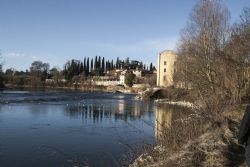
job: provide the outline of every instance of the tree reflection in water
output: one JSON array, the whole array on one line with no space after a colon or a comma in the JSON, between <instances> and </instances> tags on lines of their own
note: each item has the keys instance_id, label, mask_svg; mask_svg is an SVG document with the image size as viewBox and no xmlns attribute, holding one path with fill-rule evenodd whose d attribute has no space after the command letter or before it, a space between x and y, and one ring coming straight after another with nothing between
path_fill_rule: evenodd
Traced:
<instances>
[{"instance_id":1,"label":"tree reflection in water","mask_svg":"<svg viewBox=\"0 0 250 167\"><path fill-rule=\"evenodd\" d=\"M116 103L111 105L107 104L87 104L81 103L66 105L64 108L64 113L71 118L77 118L81 117L84 120L92 120L94 124L95 123L102 122L103 118L107 119L122 120L127 121L128 119L132 120L134 119L138 119L144 114L149 112L150 108L150 103L148 102L136 101L132 103L127 103L124 99L120 99L116 101L118 102Z\"/></svg>"}]
</instances>

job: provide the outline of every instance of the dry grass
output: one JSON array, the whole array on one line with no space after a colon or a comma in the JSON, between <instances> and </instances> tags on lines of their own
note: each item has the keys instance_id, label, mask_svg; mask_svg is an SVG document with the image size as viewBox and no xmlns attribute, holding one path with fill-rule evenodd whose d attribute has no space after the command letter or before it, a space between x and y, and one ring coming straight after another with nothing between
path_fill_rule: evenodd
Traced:
<instances>
[{"instance_id":1,"label":"dry grass","mask_svg":"<svg viewBox=\"0 0 250 167\"><path fill-rule=\"evenodd\" d=\"M237 143L237 136L239 128L239 122L243 116L243 112L238 112L240 108L234 108L216 118L215 119L213 114L208 114L201 112L187 111L183 112L183 109L179 108L175 114L176 117L181 117L173 122L171 127L166 127L164 133L159 141L158 146L150 152L141 156L132 166L137 167L143 166L158 167L185 167L183 166L197 167L201 166L208 167L220 167L224 166L241 167L247 166L244 162L244 148Z\"/></svg>"}]
</instances>

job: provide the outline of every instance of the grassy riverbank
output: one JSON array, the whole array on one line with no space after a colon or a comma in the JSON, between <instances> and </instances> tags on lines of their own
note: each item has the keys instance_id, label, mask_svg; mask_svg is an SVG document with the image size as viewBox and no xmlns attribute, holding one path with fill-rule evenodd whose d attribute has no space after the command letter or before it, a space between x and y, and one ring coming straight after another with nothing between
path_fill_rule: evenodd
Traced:
<instances>
[{"instance_id":1,"label":"grassy riverbank","mask_svg":"<svg viewBox=\"0 0 250 167\"><path fill-rule=\"evenodd\" d=\"M174 166L178 167L185 166L204 166L208 167L213 166L237 166L242 167L246 166L244 156L244 149L242 146L238 145L237 136L239 129L240 121L243 115L243 108L240 108L231 106L227 106L222 114L206 113L201 110L189 109L183 113L184 109L179 108L175 114L178 115L178 119L174 120L170 127L165 127L163 133L157 142L157 146L153 149L142 155L130 166L135 167L153 166L158 167L170 167Z\"/></svg>"},{"instance_id":2,"label":"grassy riverbank","mask_svg":"<svg viewBox=\"0 0 250 167\"><path fill-rule=\"evenodd\" d=\"M244 162L244 148L238 144L237 137L240 121L243 115L243 112L236 108L230 109L221 115L212 115L204 113L200 111L192 112L188 114L183 114L180 119L174 121L170 128L166 128L161 138L158 142L156 147L150 151L140 156L130 167L155 166L169 167L176 166L222 166L247 166Z\"/></svg>"}]
</instances>

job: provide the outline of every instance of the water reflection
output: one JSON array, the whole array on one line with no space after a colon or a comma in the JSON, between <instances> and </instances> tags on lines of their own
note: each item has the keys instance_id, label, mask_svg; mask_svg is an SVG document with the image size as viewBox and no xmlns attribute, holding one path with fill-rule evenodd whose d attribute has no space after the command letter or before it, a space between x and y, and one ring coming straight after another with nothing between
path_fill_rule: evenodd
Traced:
<instances>
[{"instance_id":1,"label":"water reflection","mask_svg":"<svg viewBox=\"0 0 250 167\"><path fill-rule=\"evenodd\" d=\"M157 104L155 108L155 136L157 140L161 140L165 135L169 135L167 133L168 129L174 127L174 124L179 122L184 119L186 119L189 115L193 113L192 109L184 107L178 106L168 105L170 104L159 103L161 104Z\"/></svg>"},{"instance_id":2,"label":"water reflection","mask_svg":"<svg viewBox=\"0 0 250 167\"><path fill-rule=\"evenodd\" d=\"M156 106L155 117L155 136L157 140L162 138L164 134L164 131L167 129L165 128L170 128L172 124L173 116L173 108L170 107L165 105L158 105Z\"/></svg>"},{"instance_id":3,"label":"water reflection","mask_svg":"<svg viewBox=\"0 0 250 167\"><path fill-rule=\"evenodd\" d=\"M48 114L48 110L47 106L41 106L38 104L34 104L36 105L30 105L29 108L30 113L35 116L46 115ZM11 104L10 105L11 107Z\"/></svg>"},{"instance_id":4,"label":"water reflection","mask_svg":"<svg viewBox=\"0 0 250 167\"><path fill-rule=\"evenodd\" d=\"M91 119L94 122L101 122L103 118L113 118L116 120L122 120L126 121L129 119L138 119L143 115L146 113L150 112L150 106L151 104L147 102L137 101L136 101L132 103L127 103L123 98L122 100L118 100L117 103L113 103L112 105L106 103L100 104L86 104L84 103L72 104L64 106L63 110L66 116L73 118Z\"/></svg>"},{"instance_id":5,"label":"water reflection","mask_svg":"<svg viewBox=\"0 0 250 167\"><path fill-rule=\"evenodd\" d=\"M1 95L3 99L3 103L0 102L0 147L3 140L2 147L5 151L0 151L0 166L29 166L31 163L34 166L58 166L62 162L67 165L70 159L73 163L74 159L83 162L85 158L95 166L108 166L103 164L108 159L107 155L118 161L129 150L134 146L142 147L145 142L150 143L154 143L154 122L153 103L149 101L148 102L135 100L133 95L122 95L107 93L95 93L63 92L40 92L36 93L32 92L6 92ZM110 166L123 166L121 165L111 165ZM106 156L101 156L105 152Z\"/></svg>"}]
</instances>

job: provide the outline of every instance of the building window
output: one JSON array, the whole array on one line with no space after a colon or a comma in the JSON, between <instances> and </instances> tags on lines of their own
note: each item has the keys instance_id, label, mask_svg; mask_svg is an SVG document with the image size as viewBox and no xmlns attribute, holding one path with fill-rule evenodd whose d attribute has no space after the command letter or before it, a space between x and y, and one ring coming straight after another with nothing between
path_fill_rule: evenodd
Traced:
<instances>
[{"instance_id":1,"label":"building window","mask_svg":"<svg viewBox=\"0 0 250 167\"><path fill-rule=\"evenodd\" d=\"M166 68L164 68L164 72L166 72Z\"/></svg>"},{"instance_id":2,"label":"building window","mask_svg":"<svg viewBox=\"0 0 250 167\"><path fill-rule=\"evenodd\" d=\"M166 80L166 76L163 76L163 80L165 81Z\"/></svg>"},{"instance_id":3,"label":"building window","mask_svg":"<svg viewBox=\"0 0 250 167\"><path fill-rule=\"evenodd\" d=\"M168 64L166 63L168 62L164 61L164 65Z\"/></svg>"}]
</instances>

